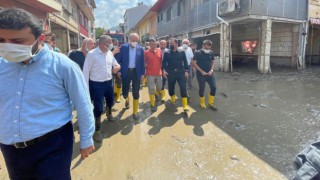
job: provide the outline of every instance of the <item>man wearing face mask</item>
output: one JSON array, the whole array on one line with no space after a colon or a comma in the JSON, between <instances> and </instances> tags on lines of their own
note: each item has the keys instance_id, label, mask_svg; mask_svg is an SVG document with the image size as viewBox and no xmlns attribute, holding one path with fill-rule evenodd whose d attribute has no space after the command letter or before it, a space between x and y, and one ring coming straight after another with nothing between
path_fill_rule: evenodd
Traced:
<instances>
[{"instance_id":1,"label":"man wearing face mask","mask_svg":"<svg viewBox=\"0 0 320 180\"><path fill-rule=\"evenodd\" d=\"M192 49L189 46L190 43L188 39L185 39L182 41L182 45L183 46L179 47L179 51L184 51L186 55L186 57L188 64L188 70L189 70L188 72L190 76L187 77L187 84L189 88L189 90L192 90L192 75L191 77L192 73L192 68L193 68L191 64L192 59L194 54L193 53Z\"/></svg>"},{"instance_id":2,"label":"man wearing face mask","mask_svg":"<svg viewBox=\"0 0 320 180\"><path fill-rule=\"evenodd\" d=\"M116 73L119 71L120 67L110 50L113 48L112 40L110 36L105 35L101 35L99 39L99 43L98 47L88 53L86 57L83 69L84 76L86 81L89 85L90 95L94 105L94 113L96 129L95 133L93 137L96 142L101 143L103 139L100 129L101 123L101 116L103 112L103 105L104 99L106 102L106 115L109 121L115 121L119 118L112 116L112 110L114 93L114 89L112 80L112 73Z\"/></svg>"},{"instance_id":3,"label":"man wearing face mask","mask_svg":"<svg viewBox=\"0 0 320 180\"><path fill-rule=\"evenodd\" d=\"M138 45L139 35L135 33L131 33L129 38L130 42L121 46L120 52L117 60L121 66L121 69L118 75L122 80L123 96L125 99L125 106L128 110L129 106L129 96L128 96L130 88L130 83L132 83L133 108L133 119L139 119L138 111L139 107L139 93L141 80L144 78L145 70L144 51L142 47Z\"/></svg>"},{"instance_id":4,"label":"man wearing face mask","mask_svg":"<svg viewBox=\"0 0 320 180\"><path fill-rule=\"evenodd\" d=\"M43 34L45 34L44 42L43 40L43 42L47 45L49 49L53 51L58 52L60 53L60 49L57 47L56 46L56 38L55 34L54 34L51 32L47 32Z\"/></svg>"},{"instance_id":5,"label":"man wearing face mask","mask_svg":"<svg viewBox=\"0 0 320 180\"><path fill-rule=\"evenodd\" d=\"M41 27L31 14L21 9L0 9L0 114L0 147L6 163L10 179L71 179L70 170L73 148L73 141L72 112L74 104L76 109L82 109L77 113L79 123L80 141L80 153L82 158L86 158L94 149L92 138L94 130L94 119L88 89L81 71L77 64L71 61L64 55L50 51L47 46L42 46L44 38Z\"/></svg>"},{"instance_id":6,"label":"man wearing face mask","mask_svg":"<svg viewBox=\"0 0 320 180\"><path fill-rule=\"evenodd\" d=\"M83 66L84 64L85 58L88 52L94 48L94 43L93 39L89 38L85 38L82 42L82 45L80 49L71 52L68 57L76 63L78 64L81 69L82 70L83 70Z\"/></svg>"},{"instance_id":7,"label":"man wearing face mask","mask_svg":"<svg viewBox=\"0 0 320 180\"><path fill-rule=\"evenodd\" d=\"M203 43L203 48L195 53L194 57L193 62L192 62L197 71L197 78L199 86L200 105L202 108L206 108L205 101L204 93L205 91L205 83L207 82L210 87L209 100L208 105L212 110L216 111L217 109L214 105L215 96L216 92L216 86L214 74L214 55L212 50L211 49L212 45L212 41L208 40L204 40Z\"/></svg>"},{"instance_id":8,"label":"man wearing face mask","mask_svg":"<svg viewBox=\"0 0 320 180\"><path fill-rule=\"evenodd\" d=\"M172 104L175 104L175 83L178 82L180 89L180 90L182 101L183 108L186 113L189 109L188 108L187 96L186 83L186 79L188 76L188 65L185 53L184 51L178 51L178 40L174 38L173 38L169 40L170 47L170 51L164 53L163 64L162 63L163 71L163 77L167 79L168 81L169 95L171 96L171 100Z\"/></svg>"}]
</instances>

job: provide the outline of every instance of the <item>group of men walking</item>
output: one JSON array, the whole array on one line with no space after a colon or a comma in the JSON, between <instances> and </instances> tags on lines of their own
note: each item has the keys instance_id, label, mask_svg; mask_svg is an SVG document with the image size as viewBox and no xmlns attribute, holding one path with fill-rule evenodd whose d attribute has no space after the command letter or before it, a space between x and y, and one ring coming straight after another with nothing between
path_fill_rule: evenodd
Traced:
<instances>
[{"instance_id":1,"label":"group of men walking","mask_svg":"<svg viewBox=\"0 0 320 180\"><path fill-rule=\"evenodd\" d=\"M131 33L129 39L129 43L123 44L120 48L116 39L112 39L106 35L101 36L95 49L91 46L92 40L85 39L81 50L85 50L79 61L74 52L70 53L69 57L83 67L83 73L87 84L89 88L90 96L94 106L94 113L96 129L94 136L95 142L102 142L103 137L100 131L101 117L104 111L104 103L106 103L106 111L107 120L113 121L117 121L118 117L112 115L112 108L115 102L120 103L121 93L125 101L125 108L129 110L130 106L129 90L131 89L133 98L132 103L133 113L132 115L134 119L139 119L138 109L139 111L140 84L146 78L150 102L151 111L155 112L157 109L156 100L161 100L163 103L166 99L165 92L165 85L168 81L168 90L172 105L176 103L175 83L179 85L183 109L185 112L189 111L188 104L187 84L192 89L191 75L193 67L196 69L199 86L200 106L206 109L204 94L206 81L209 85L211 90L209 97L209 107L214 110L218 110L213 106L216 89L213 73L214 65L214 55L211 49L212 43L210 40L205 40L203 44L203 48L193 54L192 50L189 46L189 40L185 39L182 42L182 46L178 48L178 40L174 38L170 39L169 44L169 49L167 49L167 42L162 39L158 45L157 40L153 38L149 39L148 49L146 50L138 44L139 40L139 35L135 33Z\"/></svg>"}]
</instances>

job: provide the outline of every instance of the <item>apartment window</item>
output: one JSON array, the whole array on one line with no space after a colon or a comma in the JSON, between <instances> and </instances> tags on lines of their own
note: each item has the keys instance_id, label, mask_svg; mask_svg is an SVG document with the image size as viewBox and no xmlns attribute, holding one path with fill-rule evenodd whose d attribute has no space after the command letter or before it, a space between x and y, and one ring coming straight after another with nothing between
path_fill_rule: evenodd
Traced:
<instances>
[{"instance_id":1,"label":"apartment window","mask_svg":"<svg viewBox=\"0 0 320 180\"><path fill-rule=\"evenodd\" d=\"M171 7L167 9L166 13L167 17L166 15L166 20L169 21L172 19L172 7Z\"/></svg>"},{"instance_id":2,"label":"apartment window","mask_svg":"<svg viewBox=\"0 0 320 180\"><path fill-rule=\"evenodd\" d=\"M161 13L161 17L160 21L163 21L163 13Z\"/></svg>"},{"instance_id":3,"label":"apartment window","mask_svg":"<svg viewBox=\"0 0 320 180\"><path fill-rule=\"evenodd\" d=\"M178 3L178 16L183 15L185 13L185 9L186 5L185 2L187 1L183 0L180 0Z\"/></svg>"}]
</instances>

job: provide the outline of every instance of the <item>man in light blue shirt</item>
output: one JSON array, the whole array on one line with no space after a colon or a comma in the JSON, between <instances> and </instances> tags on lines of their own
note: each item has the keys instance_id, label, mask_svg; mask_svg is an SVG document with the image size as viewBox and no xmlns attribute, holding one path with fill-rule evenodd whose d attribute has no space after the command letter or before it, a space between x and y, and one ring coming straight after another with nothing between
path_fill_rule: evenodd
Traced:
<instances>
[{"instance_id":1,"label":"man in light blue shirt","mask_svg":"<svg viewBox=\"0 0 320 180\"><path fill-rule=\"evenodd\" d=\"M88 89L81 71L77 64L70 60L65 55L48 50L48 46L42 46L44 37L41 33L41 28L31 14L21 9L2 9L0 12L0 58L0 101L0 147L6 163L10 179L71 179L70 170L73 149L72 106L71 101L77 109L82 109L77 113L80 132L80 152L82 158L86 158L94 149L92 138L94 131L94 119Z\"/></svg>"}]
</instances>

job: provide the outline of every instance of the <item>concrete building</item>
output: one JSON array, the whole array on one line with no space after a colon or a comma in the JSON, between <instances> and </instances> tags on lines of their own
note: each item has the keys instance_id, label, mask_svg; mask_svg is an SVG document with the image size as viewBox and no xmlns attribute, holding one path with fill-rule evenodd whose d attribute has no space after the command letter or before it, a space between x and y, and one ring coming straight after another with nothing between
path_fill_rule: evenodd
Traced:
<instances>
[{"instance_id":1,"label":"concrete building","mask_svg":"<svg viewBox=\"0 0 320 180\"><path fill-rule=\"evenodd\" d=\"M6 7L4 8L12 7L21 8L26 10L36 16L42 24L44 31L49 31L53 32L56 36L57 46L61 51L61 52L66 54L72 49L76 49L80 47L82 39L86 37L95 38L94 25L94 17L93 10L96 6L94 0L34 0L30 1L12 0L0 0L0 7Z\"/></svg>"},{"instance_id":2,"label":"concrete building","mask_svg":"<svg viewBox=\"0 0 320 180\"><path fill-rule=\"evenodd\" d=\"M211 39L214 43L214 53L220 57L217 63L221 71L233 71L235 62L243 62L255 64L261 73L271 73L271 66L278 65L284 65L293 67L299 69L305 68L305 51L307 39L306 38L308 14L308 0L291 0L293 1L281 0L276 1L270 0L190 0L186 1L180 0L158 0L151 9L158 12L158 38L165 38L176 37L179 39L188 38L193 42L197 43L199 47L204 39Z\"/></svg>"},{"instance_id":3,"label":"concrete building","mask_svg":"<svg viewBox=\"0 0 320 180\"><path fill-rule=\"evenodd\" d=\"M320 64L320 1L318 0L310 0L309 3L309 15L308 42L306 50L306 59L307 65L318 64Z\"/></svg>"},{"instance_id":4,"label":"concrete building","mask_svg":"<svg viewBox=\"0 0 320 180\"><path fill-rule=\"evenodd\" d=\"M62 5L62 11L48 14L48 18L50 23L51 30L57 37L57 47L59 47L62 53L68 53L72 49L76 49L80 47L83 38L88 37L95 39L94 26L94 13L93 15L94 8L96 8L94 0L55 0Z\"/></svg>"},{"instance_id":5,"label":"concrete building","mask_svg":"<svg viewBox=\"0 0 320 180\"><path fill-rule=\"evenodd\" d=\"M39 19L39 23L41 23L43 27L44 30L49 30L49 24L47 20L47 14L50 13L62 11L62 7L59 3L54 0L39 0L29 1L9 0L1 0L0 3L0 7L7 8L20 8L25 10L31 13L36 17Z\"/></svg>"},{"instance_id":6,"label":"concrete building","mask_svg":"<svg viewBox=\"0 0 320 180\"><path fill-rule=\"evenodd\" d=\"M126 37L126 42L128 39L128 37L131 31L134 27L145 14L149 11L150 7L142 3L138 3L138 6L131 8L130 8L125 11L124 18L124 33Z\"/></svg>"},{"instance_id":7,"label":"concrete building","mask_svg":"<svg viewBox=\"0 0 320 180\"><path fill-rule=\"evenodd\" d=\"M155 38L157 37L157 13L154 11L149 10L140 20L132 29L130 32L136 32L140 35L141 39L141 43L144 43L149 40L148 39L152 37Z\"/></svg>"}]
</instances>

